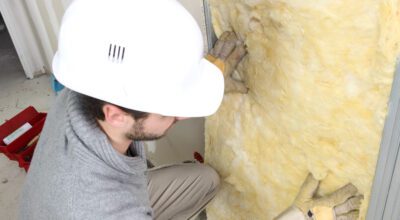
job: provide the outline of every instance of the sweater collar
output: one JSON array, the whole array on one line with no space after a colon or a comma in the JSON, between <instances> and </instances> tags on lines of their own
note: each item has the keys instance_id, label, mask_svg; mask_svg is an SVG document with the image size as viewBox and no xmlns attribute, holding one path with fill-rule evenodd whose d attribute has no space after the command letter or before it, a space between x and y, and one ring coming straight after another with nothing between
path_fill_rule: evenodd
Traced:
<instances>
[{"instance_id":1,"label":"sweater collar","mask_svg":"<svg viewBox=\"0 0 400 220\"><path fill-rule=\"evenodd\" d=\"M146 169L146 164L142 153L135 157L129 157L121 154L114 149L105 133L100 128L96 120L85 116L85 111L80 104L80 94L73 91L69 90L67 99L67 112L70 124L75 134L83 146L109 166L119 171L130 174L135 174L139 172L144 172ZM130 148L134 146L134 142Z\"/></svg>"}]
</instances>

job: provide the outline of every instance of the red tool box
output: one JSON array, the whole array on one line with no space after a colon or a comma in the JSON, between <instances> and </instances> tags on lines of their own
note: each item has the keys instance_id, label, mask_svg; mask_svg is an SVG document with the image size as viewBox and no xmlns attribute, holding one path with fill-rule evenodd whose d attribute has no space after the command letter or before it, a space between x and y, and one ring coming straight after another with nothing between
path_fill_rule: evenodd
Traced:
<instances>
[{"instance_id":1,"label":"red tool box","mask_svg":"<svg viewBox=\"0 0 400 220\"><path fill-rule=\"evenodd\" d=\"M34 107L30 106L0 126L0 152L5 154L10 160L14 160L18 162L20 167L28 171L30 162L34 152L40 133L43 128L47 113L39 113ZM16 139L9 144L5 144L3 140L26 123L29 123L32 127Z\"/></svg>"}]
</instances>

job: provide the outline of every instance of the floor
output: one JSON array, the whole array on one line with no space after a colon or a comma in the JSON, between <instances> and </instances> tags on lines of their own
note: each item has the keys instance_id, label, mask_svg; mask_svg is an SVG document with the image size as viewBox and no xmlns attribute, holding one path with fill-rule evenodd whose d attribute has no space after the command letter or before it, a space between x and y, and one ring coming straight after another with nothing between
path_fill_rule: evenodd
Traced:
<instances>
[{"instance_id":1,"label":"floor","mask_svg":"<svg viewBox=\"0 0 400 220\"><path fill-rule=\"evenodd\" d=\"M50 79L49 75L43 75L30 80L26 78L22 67L20 63L12 42L6 30L0 30L0 125L6 120L11 118L22 110L31 105L41 112L47 112L52 102L56 97L50 86ZM187 160L193 160L193 153L196 151L203 155L204 137L204 119L192 119L177 124L168 134L165 138L155 142L147 142L148 158L156 165L180 162ZM24 181L26 173L23 169L19 168L17 162L8 160L3 154L0 154L0 218L10 220L17 219L17 210L20 191ZM204 213L197 219L206 219Z\"/></svg>"},{"instance_id":2,"label":"floor","mask_svg":"<svg viewBox=\"0 0 400 220\"><path fill-rule=\"evenodd\" d=\"M50 87L50 80L48 75L44 75L31 80L27 79L8 33L6 30L0 30L0 125L2 123L30 105L34 106L39 111L48 111L51 102L55 96ZM20 190L26 175L25 171L18 167L17 162L8 160L3 154L0 154L0 207L1 219L16 219L17 207Z\"/></svg>"}]
</instances>

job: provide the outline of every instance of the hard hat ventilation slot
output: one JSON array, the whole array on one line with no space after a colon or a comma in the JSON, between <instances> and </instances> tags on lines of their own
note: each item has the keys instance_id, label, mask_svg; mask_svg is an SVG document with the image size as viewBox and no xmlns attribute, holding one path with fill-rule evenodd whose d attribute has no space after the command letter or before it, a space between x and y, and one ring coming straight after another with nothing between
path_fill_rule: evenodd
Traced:
<instances>
[{"instance_id":1,"label":"hard hat ventilation slot","mask_svg":"<svg viewBox=\"0 0 400 220\"><path fill-rule=\"evenodd\" d=\"M110 61L120 63L124 60L125 52L125 47L120 46L115 44L110 44L109 47L108 57Z\"/></svg>"}]
</instances>

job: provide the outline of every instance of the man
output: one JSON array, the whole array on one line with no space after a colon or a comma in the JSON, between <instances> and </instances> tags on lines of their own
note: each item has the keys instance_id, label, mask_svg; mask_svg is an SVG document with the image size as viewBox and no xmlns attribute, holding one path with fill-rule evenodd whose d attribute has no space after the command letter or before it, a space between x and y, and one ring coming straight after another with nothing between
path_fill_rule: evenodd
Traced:
<instances>
[{"instance_id":1,"label":"man","mask_svg":"<svg viewBox=\"0 0 400 220\"><path fill-rule=\"evenodd\" d=\"M200 117L212 114L219 108L224 92L224 80L228 91L248 92L243 83L229 77L246 52L242 42L231 32L224 33L208 57L213 63L203 58L203 42L201 32L195 21L185 9L175 0L75 0L65 13L59 36L59 47L53 62L54 73L58 81L66 86L50 111L28 173L21 200L20 219L189 219L201 211L217 192L219 181L218 175L210 166L198 164L179 164L147 170L146 159L141 141L158 139L163 136L174 123L189 117Z\"/></svg>"},{"instance_id":2,"label":"man","mask_svg":"<svg viewBox=\"0 0 400 220\"><path fill-rule=\"evenodd\" d=\"M208 166L199 164L181 164L147 170L145 155L141 141L159 139L176 122L191 117L207 116L215 112L220 104L224 91L224 78L219 68L203 58L203 41L199 27L189 13L175 0L156 1L142 0L75 0L65 13L59 36L59 47L53 62L54 73L58 81L67 87L59 96L49 113L30 167L21 199L20 219L189 219L203 209L214 196L218 188L219 178L216 172ZM218 66L231 72L245 54L243 45L232 32L224 35L229 44L214 51L218 55L229 57L229 66L223 67L224 63L220 58ZM236 80L232 85L240 85ZM241 84L240 89L247 90Z\"/></svg>"}]
</instances>

